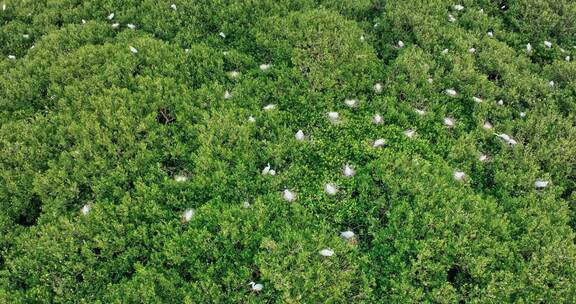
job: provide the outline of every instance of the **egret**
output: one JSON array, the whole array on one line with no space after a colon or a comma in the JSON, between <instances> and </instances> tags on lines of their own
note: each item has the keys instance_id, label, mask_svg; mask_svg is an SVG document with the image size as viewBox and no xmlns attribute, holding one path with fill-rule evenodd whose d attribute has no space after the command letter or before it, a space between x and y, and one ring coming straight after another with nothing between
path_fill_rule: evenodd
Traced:
<instances>
[{"instance_id":1,"label":"egret","mask_svg":"<svg viewBox=\"0 0 576 304\"><path fill-rule=\"evenodd\" d=\"M135 47L131 46L129 47L131 52L135 54L139 52L138 51Z\"/></svg>"},{"instance_id":2,"label":"egret","mask_svg":"<svg viewBox=\"0 0 576 304\"><path fill-rule=\"evenodd\" d=\"M488 121L485 121L483 125L483 129L488 130L492 129L493 128L492 124Z\"/></svg>"},{"instance_id":3,"label":"egret","mask_svg":"<svg viewBox=\"0 0 576 304\"><path fill-rule=\"evenodd\" d=\"M251 286L251 290L255 292L261 292L259 291L263 290L263 284L259 283L251 282L248 284Z\"/></svg>"},{"instance_id":4,"label":"egret","mask_svg":"<svg viewBox=\"0 0 576 304\"><path fill-rule=\"evenodd\" d=\"M257 121L256 120L254 116L250 115L248 118L248 121L253 123Z\"/></svg>"},{"instance_id":5,"label":"egret","mask_svg":"<svg viewBox=\"0 0 576 304\"><path fill-rule=\"evenodd\" d=\"M399 42L398 40L398 46L399 48L403 48L405 46L404 42L400 40Z\"/></svg>"},{"instance_id":6,"label":"egret","mask_svg":"<svg viewBox=\"0 0 576 304\"><path fill-rule=\"evenodd\" d=\"M333 122L337 122L339 119L339 113L337 112L329 112L328 114L329 120Z\"/></svg>"},{"instance_id":7,"label":"egret","mask_svg":"<svg viewBox=\"0 0 576 304\"><path fill-rule=\"evenodd\" d=\"M464 6L460 5L461 4L457 4L453 6L454 10L459 11L460 11L464 10Z\"/></svg>"},{"instance_id":8,"label":"egret","mask_svg":"<svg viewBox=\"0 0 576 304\"><path fill-rule=\"evenodd\" d=\"M355 170L348 164L347 163L344 167L343 171L343 175L346 177L351 177L355 175Z\"/></svg>"},{"instance_id":9,"label":"egret","mask_svg":"<svg viewBox=\"0 0 576 304\"><path fill-rule=\"evenodd\" d=\"M261 64L259 67L260 69L264 71L269 69L271 65L269 64Z\"/></svg>"},{"instance_id":10,"label":"egret","mask_svg":"<svg viewBox=\"0 0 576 304\"><path fill-rule=\"evenodd\" d=\"M83 206L80 211L81 211L82 215L86 215L90 212L91 208L92 207L88 204L87 204Z\"/></svg>"},{"instance_id":11,"label":"egret","mask_svg":"<svg viewBox=\"0 0 576 304\"><path fill-rule=\"evenodd\" d=\"M16 58L16 56L12 55L8 55L8 59L13 60L17 59Z\"/></svg>"},{"instance_id":12,"label":"egret","mask_svg":"<svg viewBox=\"0 0 576 304\"><path fill-rule=\"evenodd\" d=\"M295 193L288 189L285 189L283 192L283 199L289 202L292 202L296 200L296 193Z\"/></svg>"},{"instance_id":13,"label":"egret","mask_svg":"<svg viewBox=\"0 0 576 304\"><path fill-rule=\"evenodd\" d=\"M376 140L375 140L372 145L373 148L377 148L385 145L386 141L386 140L381 138Z\"/></svg>"},{"instance_id":14,"label":"egret","mask_svg":"<svg viewBox=\"0 0 576 304\"><path fill-rule=\"evenodd\" d=\"M177 8L176 4L171 4L170 6L175 12L177 9Z\"/></svg>"},{"instance_id":15,"label":"egret","mask_svg":"<svg viewBox=\"0 0 576 304\"><path fill-rule=\"evenodd\" d=\"M242 205L244 209L245 208L248 209L249 207L250 209L251 205L248 201L244 201Z\"/></svg>"},{"instance_id":16,"label":"egret","mask_svg":"<svg viewBox=\"0 0 576 304\"><path fill-rule=\"evenodd\" d=\"M383 87L381 83L375 83L373 87L373 91L378 94L382 92L383 91Z\"/></svg>"},{"instance_id":17,"label":"egret","mask_svg":"<svg viewBox=\"0 0 576 304\"><path fill-rule=\"evenodd\" d=\"M448 48L444 49L441 53L443 54L447 54L449 51L449 49Z\"/></svg>"},{"instance_id":18,"label":"egret","mask_svg":"<svg viewBox=\"0 0 576 304\"><path fill-rule=\"evenodd\" d=\"M114 13L110 13L107 17L108 20L112 20L114 18L115 14Z\"/></svg>"},{"instance_id":19,"label":"egret","mask_svg":"<svg viewBox=\"0 0 576 304\"><path fill-rule=\"evenodd\" d=\"M550 87L554 87L555 86L555 82L552 80L550 81L548 82L550 83L548 83Z\"/></svg>"},{"instance_id":20,"label":"egret","mask_svg":"<svg viewBox=\"0 0 576 304\"><path fill-rule=\"evenodd\" d=\"M271 169L271 167L269 163L267 163L267 165L262 171L262 175L270 175L274 176L276 172L274 171L276 170Z\"/></svg>"},{"instance_id":21,"label":"egret","mask_svg":"<svg viewBox=\"0 0 576 304\"><path fill-rule=\"evenodd\" d=\"M377 114L375 114L372 119L373 124L377 124L375 125L381 124L383 119L382 119L381 115Z\"/></svg>"},{"instance_id":22,"label":"egret","mask_svg":"<svg viewBox=\"0 0 576 304\"><path fill-rule=\"evenodd\" d=\"M29 39L30 37L30 35L28 34L24 34L22 35L24 39Z\"/></svg>"},{"instance_id":23,"label":"egret","mask_svg":"<svg viewBox=\"0 0 576 304\"><path fill-rule=\"evenodd\" d=\"M426 111L421 109L414 109L415 113L416 113L421 116L422 116L426 115Z\"/></svg>"},{"instance_id":24,"label":"egret","mask_svg":"<svg viewBox=\"0 0 576 304\"><path fill-rule=\"evenodd\" d=\"M276 105L274 104L269 104L265 106L262 108L266 111L269 111L275 109L276 107Z\"/></svg>"},{"instance_id":25,"label":"egret","mask_svg":"<svg viewBox=\"0 0 576 304\"><path fill-rule=\"evenodd\" d=\"M571 59L571 57L570 56L566 56L565 59L565 61L570 61Z\"/></svg>"},{"instance_id":26,"label":"egret","mask_svg":"<svg viewBox=\"0 0 576 304\"><path fill-rule=\"evenodd\" d=\"M468 49L468 52L471 53L475 53L476 51L477 50L473 47L472 47Z\"/></svg>"},{"instance_id":27,"label":"egret","mask_svg":"<svg viewBox=\"0 0 576 304\"><path fill-rule=\"evenodd\" d=\"M298 130L295 135L296 140L301 141L305 139L305 135L302 130Z\"/></svg>"},{"instance_id":28,"label":"egret","mask_svg":"<svg viewBox=\"0 0 576 304\"><path fill-rule=\"evenodd\" d=\"M222 32L220 32L219 35L220 37L225 38L226 38L226 34Z\"/></svg>"},{"instance_id":29,"label":"egret","mask_svg":"<svg viewBox=\"0 0 576 304\"><path fill-rule=\"evenodd\" d=\"M445 91L447 95L451 97L455 97L457 94L456 90L452 89L446 89L446 91Z\"/></svg>"},{"instance_id":30,"label":"egret","mask_svg":"<svg viewBox=\"0 0 576 304\"><path fill-rule=\"evenodd\" d=\"M82 24L86 24L86 20L85 19L81 19L81 22Z\"/></svg>"},{"instance_id":31,"label":"egret","mask_svg":"<svg viewBox=\"0 0 576 304\"><path fill-rule=\"evenodd\" d=\"M536 189L543 189L547 187L549 182L548 181L540 180L536 180L534 184Z\"/></svg>"},{"instance_id":32,"label":"egret","mask_svg":"<svg viewBox=\"0 0 576 304\"><path fill-rule=\"evenodd\" d=\"M473 100L478 103L484 102L483 101L481 98L475 96L474 95Z\"/></svg>"},{"instance_id":33,"label":"egret","mask_svg":"<svg viewBox=\"0 0 576 304\"><path fill-rule=\"evenodd\" d=\"M126 25L128 26L127 27L130 29L135 29L136 27L136 25L130 23Z\"/></svg>"},{"instance_id":34,"label":"egret","mask_svg":"<svg viewBox=\"0 0 576 304\"><path fill-rule=\"evenodd\" d=\"M434 80L432 79L434 78L428 78L427 80L429 84L432 84Z\"/></svg>"},{"instance_id":35,"label":"egret","mask_svg":"<svg viewBox=\"0 0 576 304\"><path fill-rule=\"evenodd\" d=\"M6 9L6 4L3 4L2 6L2 10L5 11Z\"/></svg>"},{"instance_id":36,"label":"egret","mask_svg":"<svg viewBox=\"0 0 576 304\"><path fill-rule=\"evenodd\" d=\"M506 134L502 133L503 134L494 134L503 140L508 144L512 146L512 145L516 145L517 143L513 138Z\"/></svg>"},{"instance_id":37,"label":"egret","mask_svg":"<svg viewBox=\"0 0 576 304\"><path fill-rule=\"evenodd\" d=\"M189 222L191 220L195 213L193 209L188 209L184 211L182 215L182 222L185 223Z\"/></svg>"},{"instance_id":38,"label":"egret","mask_svg":"<svg viewBox=\"0 0 576 304\"><path fill-rule=\"evenodd\" d=\"M353 239L355 237L355 233L351 231L348 230L348 231L341 232L340 236L347 240Z\"/></svg>"},{"instance_id":39,"label":"egret","mask_svg":"<svg viewBox=\"0 0 576 304\"><path fill-rule=\"evenodd\" d=\"M364 35L361 35L360 37L360 41L363 42L365 41L365 39Z\"/></svg>"},{"instance_id":40,"label":"egret","mask_svg":"<svg viewBox=\"0 0 576 304\"><path fill-rule=\"evenodd\" d=\"M551 48L552 47L552 43L548 41L544 41L544 45L548 48Z\"/></svg>"},{"instance_id":41,"label":"egret","mask_svg":"<svg viewBox=\"0 0 576 304\"><path fill-rule=\"evenodd\" d=\"M345 99L344 103L349 107L353 108L357 106L359 101L356 99Z\"/></svg>"},{"instance_id":42,"label":"egret","mask_svg":"<svg viewBox=\"0 0 576 304\"><path fill-rule=\"evenodd\" d=\"M176 182L184 182L188 180L188 176L184 174L179 174L174 177L174 178Z\"/></svg>"},{"instance_id":43,"label":"egret","mask_svg":"<svg viewBox=\"0 0 576 304\"><path fill-rule=\"evenodd\" d=\"M504 101L501 99L497 101L497 105L501 105L500 106L504 105Z\"/></svg>"},{"instance_id":44,"label":"egret","mask_svg":"<svg viewBox=\"0 0 576 304\"><path fill-rule=\"evenodd\" d=\"M465 177L465 173L461 171L455 171L453 175L454 179L459 180L457 181L462 181Z\"/></svg>"},{"instance_id":45,"label":"egret","mask_svg":"<svg viewBox=\"0 0 576 304\"><path fill-rule=\"evenodd\" d=\"M443 121L444 125L448 127L453 127L455 125L455 121L454 119L449 117L445 117Z\"/></svg>"},{"instance_id":46,"label":"egret","mask_svg":"<svg viewBox=\"0 0 576 304\"><path fill-rule=\"evenodd\" d=\"M488 160L488 156L484 154L480 154L479 159L479 161L483 162Z\"/></svg>"},{"instance_id":47,"label":"egret","mask_svg":"<svg viewBox=\"0 0 576 304\"><path fill-rule=\"evenodd\" d=\"M520 112L519 114L521 118L524 118L526 115L526 113L524 112Z\"/></svg>"},{"instance_id":48,"label":"egret","mask_svg":"<svg viewBox=\"0 0 576 304\"><path fill-rule=\"evenodd\" d=\"M114 29L116 29L120 27L120 23L115 23L110 26Z\"/></svg>"},{"instance_id":49,"label":"egret","mask_svg":"<svg viewBox=\"0 0 576 304\"><path fill-rule=\"evenodd\" d=\"M526 51L530 53L532 51L532 47L530 43L529 42L526 46Z\"/></svg>"},{"instance_id":50,"label":"egret","mask_svg":"<svg viewBox=\"0 0 576 304\"><path fill-rule=\"evenodd\" d=\"M448 17L448 21L451 22L455 22L456 20L456 18L451 14L449 14Z\"/></svg>"},{"instance_id":51,"label":"egret","mask_svg":"<svg viewBox=\"0 0 576 304\"><path fill-rule=\"evenodd\" d=\"M237 71L233 71L229 72L229 77L233 79L234 79L238 78L240 73Z\"/></svg>"},{"instance_id":52,"label":"egret","mask_svg":"<svg viewBox=\"0 0 576 304\"><path fill-rule=\"evenodd\" d=\"M409 130L404 131L404 135L410 138L413 138L415 134L415 131L411 129L407 129Z\"/></svg>"},{"instance_id":53,"label":"egret","mask_svg":"<svg viewBox=\"0 0 576 304\"><path fill-rule=\"evenodd\" d=\"M224 99L228 99L232 98L232 94L227 90L226 90L224 95Z\"/></svg>"},{"instance_id":54,"label":"egret","mask_svg":"<svg viewBox=\"0 0 576 304\"><path fill-rule=\"evenodd\" d=\"M493 36L494 36L492 31L490 31L486 34L491 38L493 38Z\"/></svg>"},{"instance_id":55,"label":"egret","mask_svg":"<svg viewBox=\"0 0 576 304\"><path fill-rule=\"evenodd\" d=\"M330 249L326 248L328 249L323 249L319 252L321 256L326 257L332 257L334 255L334 251L331 249Z\"/></svg>"},{"instance_id":56,"label":"egret","mask_svg":"<svg viewBox=\"0 0 576 304\"><path fill-rule=\"evenodd\" d=\"M326 185L325 183L324 189L327 194L333 196L331 195L335 195L338 191L337 187L335 185L328 183Z\"/></svg>"}]
</instances>

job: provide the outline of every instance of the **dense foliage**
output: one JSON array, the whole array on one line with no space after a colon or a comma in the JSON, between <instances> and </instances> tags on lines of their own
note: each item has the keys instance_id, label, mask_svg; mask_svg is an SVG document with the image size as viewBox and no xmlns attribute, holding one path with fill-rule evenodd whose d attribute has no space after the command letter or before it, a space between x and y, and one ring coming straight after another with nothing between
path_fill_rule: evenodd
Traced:
<instances>
[{"instance_id":1,"label":"dense foliage","mask_svg":"<svg viewBox=\"0 0 576 304\"><path fill-rule=\"evenodd\" d=\"M576 297L576 61L576 2L565 0L452 1L314 0L6 0L0 12L0 303L500 303L575 303ZM195 211L190 221L182 220L182 213L190 208ZM496 134L508 134L517 144L509 145ZM356 171L352 177L342 175L346 163ZM339 234L350 229L357 235L348 241ZM263 284L262 292L251 291L250 281ZM547 188L535 189L536 180L549 181ZM327 182L338 190L332 196L324 190ZM320 256L319 250L332 248L334 256ZM285 201L285 189L296 195L293 202ZM384 146L373 148L373 140L386 139ZM261 174L268 163L276 174ZM328 112L339 112L339 119L329 118ZM303 141L294 136L302 129ZM350 108L344 101L357 100ZM377 113L382 123L372 122Z\"/></svg>"}]
</instances>

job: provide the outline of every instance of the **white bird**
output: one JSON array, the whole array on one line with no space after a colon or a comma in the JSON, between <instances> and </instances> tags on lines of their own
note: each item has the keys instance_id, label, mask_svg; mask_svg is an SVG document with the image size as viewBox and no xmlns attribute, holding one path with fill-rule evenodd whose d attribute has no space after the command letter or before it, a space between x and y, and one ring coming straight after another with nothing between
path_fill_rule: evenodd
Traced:
<instances>
[{"instance_id":1,"label":"white bird","mask_svg":"<svg viewBox=\"0 0 576 304\"><path fill-rule=\"evenodd\" d=\"M184 182L188 180L188 176L187 176L183 174L178 174L180 175L176 175L174 178L176 182Z\"/></svg>"},{"instance_id":2,"label":"white bird","mask_svg":"<svg viewBox=\"0 0 576 304\"><path fill-rule=\"evenodd\" d=\"M360 37L360 41L363 42L365 41L365 39L364 35L361 35Z\"/></svg>"},{"instance_id":3,"label":"white bird","mask_svg":"<svg viewBox=\"0 0 576 304\"><path fill-rule=\"evenodd\" d=\"M194 215L194 213L195 213L193 209L188 209L184 211L182 215L182 222L186 223L190 221Z\"/></svg>"},{"instance_id":4,"label":"white bird","mask_svg":"<svg viewBox=\"0 0 576 304\"><path fill-rule=\"evenodd\" d=\"M526 46L526 51L530 53L532 51L532 47L530 43L529 42Z\"/></svg>"},{"instance_id":5,"label":"white bird","mask_svg":"<svg viewBox=\"0 0 576 304\"><path fill-rule=\"evenodd\" d=\"M139 52L138 51L135 47L131 46L129 47L131 52L135 54Z\"/></svg>"},{"instance_id":6,"label":"white bird","mask_svg":"<svg viewBox=\"0 0 576 304\"><path fill-rule=\"evenodd\" d=\"M228 99L232 98L232 94L227 90L226 90L224 95L224 99Z\"/></svg>"},{"instance_id":7,"label":"white bird","mask_svg":"<svg viewBox=\"0 0 576 304\"><path fill-rule=\"evenodd\" d=\"M245 208L248 209L249 207L250 209L251 205L248 201L244 201L242 205L244 209Z\"/></svg>"},{"instance_id":8,"label":"white bird","mask_svg":"<svg viewBox=\"0 0 576 304\"><path fill-rule=\"evenodd\" d=\"M229 74L230 78L234 79L238 78L240 73L237 71L233 71L229 72Z\"/></svg>"},{"instance_id":9,"label":"white bird","mask_svg":"<svg viewBox=\"0 0 576 304\"><path fill-rule=\"evenodd\" d=\"M13 60L17 59L16 58L16 56L12 55L8 55L8 59Z\"/></svg>"},{"instance_id":10,"label":"white bird","mask_svg":"<svg viewBox=\"0 0 576 304\"><path fill-rule=\"evenodd\" d=\"M6 4L3 4L2 6L2 10L5 11L6 9Z\"/></svg>"},{"instance_id":11,"label":"white bird","mask_svg":"<svg viewBox=\"0 0 576 304\"><path fill-rule=\"evenodd\" d=\"M274 171L276 170L271 169L271 167L269 163L267 163L267 165L262 171L262 175L270 175L274 176L276 172Z\"/></svg>"},{"instance_id":12,"label":"white bird","mask_svg":"<svg viewBox=\"0 0 576 304\"><path fill-rule=\"evenodd\" d=\"M540 180L536 180L534 184L536 189L543 189L547 187L549 182L548 181Z\"/></svg>"},{"instance_id":13,"label":"white bird","mask_svg":"<svg viewBox=\"0 0 576 304\"><path fill-rule=\"evenodd\" d=\"M373 148L377 148L385 145L386 144L386 140L381 138L376 140L375 140L372 145Z\"/></svg>"},{"instance_id":14,"label":"white bird","mask_svg":"<svg viewBox=\"0 0 576 304\"><path fill-rule=\"evenodd\" d=\"M550 81L548 82L550 83L548 83L550 87L554 87L555 86L555 82L552 80Z\"/></svg>"},{"instance_id":15,"label":"white bird","mask_svg":"<svg viewBox=\"0 0 576 304\"><path fill-rule=\"evenodd\" d=\"M426 115L426 111L421 109L414 109L415 113L416 113L421 116L422 116Z\"/></svg>"},{"instance_id":16,"label":"white bird","mask_svg":"<svg viewBox=\"0 0 576 304\"><path fill-rule=\"evenodd\" d=\"M226 34L224 32L220 32L219 35L220 36L223 38L226 38Z\"/></svg>"},{"instance_id":17,"label":"white bird","mask_svg":"<svg viewBox=\"0 0 576 304\"><path fill-rule=\"evenodd\" d=\"M86 20L85 19L81 19L81 22L82 24L86 24Z\"/></svg>"},{"instance_id":18,"label":"white bird","mask_svg":"<svg viewBox=\"0 0 576 304\"><path fill-rule=\"evenodd\" d=\"M347 163L344 167L343 171L343 175L346 177L351 177L355 175L355 170L348 164Z\"/></svg>"},{"instance_id":19,"label":"white bird","mask_svg":"<svg viewBox=\"0 0 576 304\"><path fill-rule=\"evenodd\" d=\"M329 112L328 115L329 119L333 122L337 122L339 119L339 113L337 112Z\"/></svg>"},{"instance_id":20,"label":"white bird","mask_svg":"<svg viewBox=\"0 0 576 304\"><path fill-rule=\"evenodd\" d=\"M136 25L130 23L126 25L128 26L127 27L131 29L135 29L136 27Z\"/></svg>"},{"instance_id":21,"label":"white bird","mask_svg":"<svg viewBox=\"0 0 576 304\"><path fill-rule=\"evenodd\" d=\"M269 111L275 109L276 105L274 104L269 104L265 106L262 108L266 111Z\"/></svg>"},{"instance_id":22,"label":"white bird","mask_svg":"<svg viewBox=\"0 0 576 304\"><path fill-rule=\"evenodd\" d=\"M255 292L261 292L259 291L263 290L263 284L259 283L251 282L248 284L251 286L251 290Z\"/></svg>"},{"instance_id":23,"label":"white bird","mask_svg":"<svg viewBox=\"0 0 576 304\"><path fill-rule=\"evenodd\" d=\"M544 45L548 48L551 48L552 47L552 43L548 41L544 41Z\"/></svg>"},{"instance_id":24,"label":"white bird","mask_svg":"<svg viewBox=\"0 0 576 304\"><path fill-rule=\"evenodd\" d=\"M454 9L458 11L460 11L464 10L464 6L460 5L461 4L457 4L453 6Z\"/></svg>"},{"instance_id":25,"label":"white bird","mask_svg":"<svg viewBox=\"0 0 576 304\"><path fill-rule=\"evenodd\" d=\"M449 49L448 48L444 49L441 53L443 54L447 54L449 51Z\"/></svg>"},{"instance_id":26,"label":"white bird","mask_svg":"<svg viewBox=\"0 0 576 304\"><path fill-rule=\"evenodd\" d=\"M183 52L188 53L189 51L189 49L187 48L183 50L185 51Z\"/></svg>"},{"instance_id":27,"label":"white bird","mask_svg":"<svg viewBox=\"0 0 576 304\"><path fill-rule=\"evenodd\" d=\"M503 134L494 134L503 140L508 144L511 145L516 145L517 143L513 138L506 134L502 133Z\"/></svg>"},{"instance_id":28,"label":"white bird","mask_svg":"<svg viewBox=\"0 0 576 304\"><path fill-rule=\"evenodd\" d=\"M520 112L520 114L519 114L521 118L523 118L527 115L526 114L525 112Z\"/></svg>"},{"instance_id":29,"label":"white bird","mask_svg":"<svg viewBox=\"0 0 576 304\"><path fill-rule=\"evenodd\" d=\"M454 119L449 117L445 117L443 121L444 125L448 127L452 127L456 124L455 123Z\"/></svg>"},{"instance_id":30,"label":"white bird","mask_svg":"<svg viewBox=\"0 0 576 304\"><path fill-rule=\"evenodd\" d=\"M264 71L269 69L271 65L269 64L261 64L259 67L260 69Z\"/></svg>"},{"instance_id":31,"label":"white bird","mask_svg":"<svg viewBox=\"0 0 576 304\"><path fill-rule=\"evenodd\" d=\"M256 122L256 120L254 116L250 115L248 118L248 121L254 123L252 122Z\"/></svg>"},{"instance_id":32,"label":"white bird","mask_svg":"<svg viewBox=\"0 0 576 304\"><path fill-rule=\"evenodd\" d=\"M451 22L455 22L456 20L456 19L452 14L448 14L448 21Z\"/></svg>"},{"instance_id":33,"label":"white bird","mask_svg":"<svg viewBox=\"0 0 576 304\"><path fill-rule=\"evenodd\" d=\"M176 4L171 4L170 6L175 12L177 9L177 8Z\"/></svg>"},{"instance_id":34,"label":"white bird","mask_svg":"<svg viewBox=\"0 0 576 304\"><path fill-rule=\"evenodd\" d=\"M501 99L497 101L497 104L501 106L504 105L504 101Z\"/></svg>"},{"instance_id":35,"label":"white bird","mask_svg":"<svg viewBox=\"0 0 576 304\"><path fill-rule=\"evenodd\" d=\"M492 129L493 128L492 124L488 121L485 121L483 125L483 129L488 130Z\"/></svg>"},{"instance_id":36,"label":"white bird","mask_svg":"<svg viewBox=\"0 0 576 304\"><path fill-rule=\"evenodd\" d=\"M465 173L461 171L455 171L453 175L454 179L455 179L459 181L463 180L465 177Z\"/></svg>"},{"instance_id":37,"label":"white bird","mask_svg":"<svg viewBox=\"0 0 576 304\"><path fill-rule=\"evenodd\" d=\"M112 20L114 18L115 14L113 13L112 13L108 15L107 18L108 20Z\"/></svg>"},{"instance_id":38,"label":"white bird","mask_svg":"<svg viewBox=\"0 0 576 304\"><path fill-rule=\"evenodd\" d=\"M429 84L432 84L434 80L432 79L434 78L428 78L428 80L427 80Z\"/></svg>"},{"instance_id":39,"label":"white bird","mask_svg":"<svg viewBox=\"0 0 576 304\"><path fill-rule=\"evenodd\" d=\"M493 38L493 36L494 36L492 31L490 31L486 34L491 38Z\"/></svg>"},{"instance_id":40,"label":"white bird","mask_svg":"<svg viewBox=\"0 0 576 304\"><path fill-rule=\"evenodd\" d=\"M478 103L484 102L483 101L481 98L475 96L474 95L473 100Z\"/></svg>"},{"instance_id":41,"label":"white bird","mask_svg":"<svg viewBox=\"0 0 576 304\"><path fill-rule=\"evenodd\" d=\"M372 123L377 125L382 123L383 119L382 119L381 115L377 114L375 114L372 119Z\"/></svg>"},{"instance_id":42,"label":"white bird","mask_svg":"<svg viewBox=\"0 0 576 304\"><path fill-rule=\"evenodd\" d=\"M230 53L228 51L224 51L221 53L225 56L226 56Z\"/></svg>"},{"instance_id":43,"label":"white bird","mask_svg":"<svg viewBox=\"0 0 576 304\"><path fill-rule=\"evenodd\" d=\"M456 90L452 89L446 89L446 91L445 91L447 95L451 97L455 97L457 94Z\"/></svg>"},{"instance_id":44,"label":"white bird","mask_svg":"<svg viewBox=\"0 0 576 304\"><path fill-rule=\"evenodd\" d=\"M348 106L352 108L356 107L357 106L359 101L356 99L345 99L344 103Z\"/></svg>"},{"instance_id":45,"label":"white bird","mask_svg":"<svg viewBox=\"0 0 576 304\"><path fill-rule=\"evenodd\" d=\"M30 35L28 34L24 34L22 35L24 39L29 39L30 37Z\"/></svg>"},{"instance_id":46,"label":"white bird","mask_svg":"<svg viewBox=\"0 0 576 304\"><path fill-rule=\"evenodd\" d=\"M565 59L565 61L570 61L571 59L571 57L570 56L566 56Z\"/></svg>"},{"instance_id":47,"label":"white bird","mask_svg":"<svg viewBox=\"0 0 576 304\"><path fill-rule=\"evenodd\" d=\"M111 25L112 28L116 29L120 27L120 23L115 23Z\"/></svg>"},{"instance_id":48,"label":"white bird","mask_svg":"<svg viewBox=\"0 0 576 304\"><path fill-rule=\"evenodd\" d=\"M479 161L483 162L487 160L488 160L488 156L484 154L480 154L479 159Z\"/></svg>"},{"instance_id":49,"label":"white bird","mask_svg":"<svg viewBox=\"0 0 576 304\"><path fill-rule=\"evenodd\" d=\"M348 231L341 232L340 236L345 239L348 240L353 239L355 237L355 233L351 231L348 230Z\"/></svg>"},{"instance_id":50,"label":"white bird","mask_svg":"<svg viewBox=\"0 0 576 304\"><path fill-rule=\"evenodd\" d=\"M296 200L296 194L290 190L289 189L285 189L283 192L283 199L289 202L292 202Z\"/></svg>"},{"instance_id":51,"label":"white bird","mask_svg":"<svg viewBox=\"0 0 576 304\"><path fill-rule=\"evenodd\" d=\"M295 135L296 140L301 141L305 139L305 135L302 130L298 130Z\"/></svg>"},{"instance_id":52,"label":"white bird","mask_svg":"<svg viewBox=\"0 0 576 304\"><path fill-rule=\"evenodd\" d=\"M403 48L405 46L404 42L400 40L399 42L398 40L398 46L399 48Z\"/></svg>"},{"instance_id":53,"label":"white bird","mask_svg":"<svg viewBox=\"0 0 576 304\"><path fill-rule=\"evenodd\" d=\"M83 206L80 211L81 211L82 215L86 215L90 212L91 208L92 207L88 204L87 204Z\"/></svg>"},{"instance_id":54,"label":"white bird","mask_svg":"<svg viewBox=\"0 0 576 304\"><path fill-rule=\"evenodd\" d=\"M332 257L334 255L334 251L330 249L322 249L319 253L321 256L326 257Z\"/></svg>"},{"instance_id":55,"label":"white bird","mask_svg":"<svg viewBox=\"0 0 576 304\"><path fill-rule=\"evenodd\" d=\"M338 191L337 187L335 185L328 183L327 182L324 187L325 192L329 195L335 195Z\"/></svg>"},{"instance_id":56,"label":"white bird","mask_svg":"<svg viewBox=\"0 0 576 304\"><path fill-rule=\"evenodd\" d=\"M413 138L415 134L415 131L411 129L407 129L409 130L404 131L404 135L410 138Z\"/></svg>"},{"instance_id":57,"label":"white bird","mask_svg":"<svg viewBox=\"0 0 576 304\"><path fill-rule=\"evenodd\" d=\"M471 53L475 53L476 51L477 50L473 47L472 47L468 49L468 52Z\"/></svg>"},{"instance_id":58,"label":"white bird","mask_svg":"<svg viewBox=\"0 0 576 304\"><path fill-rule=\"evenodd\" d=\"M382 92L383 88L382 84L381 83L377 83L375 84L374 84L373 88L374 92L378 94Z\"/></svg>"}]
</instances>

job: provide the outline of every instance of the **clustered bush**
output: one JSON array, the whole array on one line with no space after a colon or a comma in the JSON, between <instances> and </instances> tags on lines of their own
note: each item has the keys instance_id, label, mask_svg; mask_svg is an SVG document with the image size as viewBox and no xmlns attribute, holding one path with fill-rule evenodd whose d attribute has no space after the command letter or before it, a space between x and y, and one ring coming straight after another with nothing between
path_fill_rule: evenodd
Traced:
<instances>
[{"instance_id":1,"label":"clustered bush","mask_svg":"<svg viewBox=\"0 0 576 304\"><path fill-rule=\"evenodd\" d=\"M576 2L565 0L494 1L266 0L259 1L109 0L5 0L0 16L0 303L503 303L576 303L576 62ZM519 143L510 147L495 135L504 132ZM291 204L282 198L283 189L291 189L298 196ZM352 243L339 237L342 230L353 230L357 237ZM334 183L339 190L333 197L322 190L325 183ZM180 215L189 207L195 211L192 221L183 222ZM356 171L353 177L342 176L343 165L350 164ZM377 138L386 138L386 146L375 150L370 144ZM535 189L534 182L539 179L550 181L546 189ZM248 284L253 281L263 284L263 291L253 292ZM339 121L333 124L326 115L331 111L339 112ZM268 163L276 172L275 176L260 174ZM335 251L331 258L317 253L327 247ZM307 139L298 142L293 134L302 129ZM358 99L358 106L350 109L343 100ZM456 169L466 173L462 181L452 178ZM442 124L446 116L455 119L453 128ZM374 114L382 115L382 124L371 123ZM412 139L402 133L410 128L416 132ZM84 205L92 207L87 215L79 212ZM447 88L458 92L454 98L446 94ZM495 129L483 130L485 120ZM379 82L382 92L373 89Z\"/></svg>"}]
</instances>

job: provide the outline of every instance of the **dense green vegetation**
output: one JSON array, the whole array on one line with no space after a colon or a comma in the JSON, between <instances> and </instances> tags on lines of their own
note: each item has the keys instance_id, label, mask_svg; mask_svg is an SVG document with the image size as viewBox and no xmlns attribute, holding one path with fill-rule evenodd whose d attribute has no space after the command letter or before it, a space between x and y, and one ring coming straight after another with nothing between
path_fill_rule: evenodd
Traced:
<instances>
[{"instance_id":1,"label":"dense green vegetation","mask_svg":"<svg viewBox=\"0 0 576 304\"><path fill-rule=\"evenodd\" d=\"M0 16L0 303L576 303L576 62L576 2L568 0L449 1L319 0L5 0ZM251 281L264 285L262 291L251 291ZM181 216L187 209L195 210L189 222ZM356 234L349 240L339 235L348 229ZM321 249L332 249L334 256L320 256ZM343 176L347 164L356 172L351 176ZM507 134L517 144L509 145L500 135ZM547 187L535 188L535 181L548 181ZM385 139L385 145L373 148L376 139ZM269 164L275 175L261 172ZM285 188L296 200L287 202ZM304 135L299 141L295 135L301 129ZM331 183L333 195L324 190Z\"/></svg>"}]
</instances>

